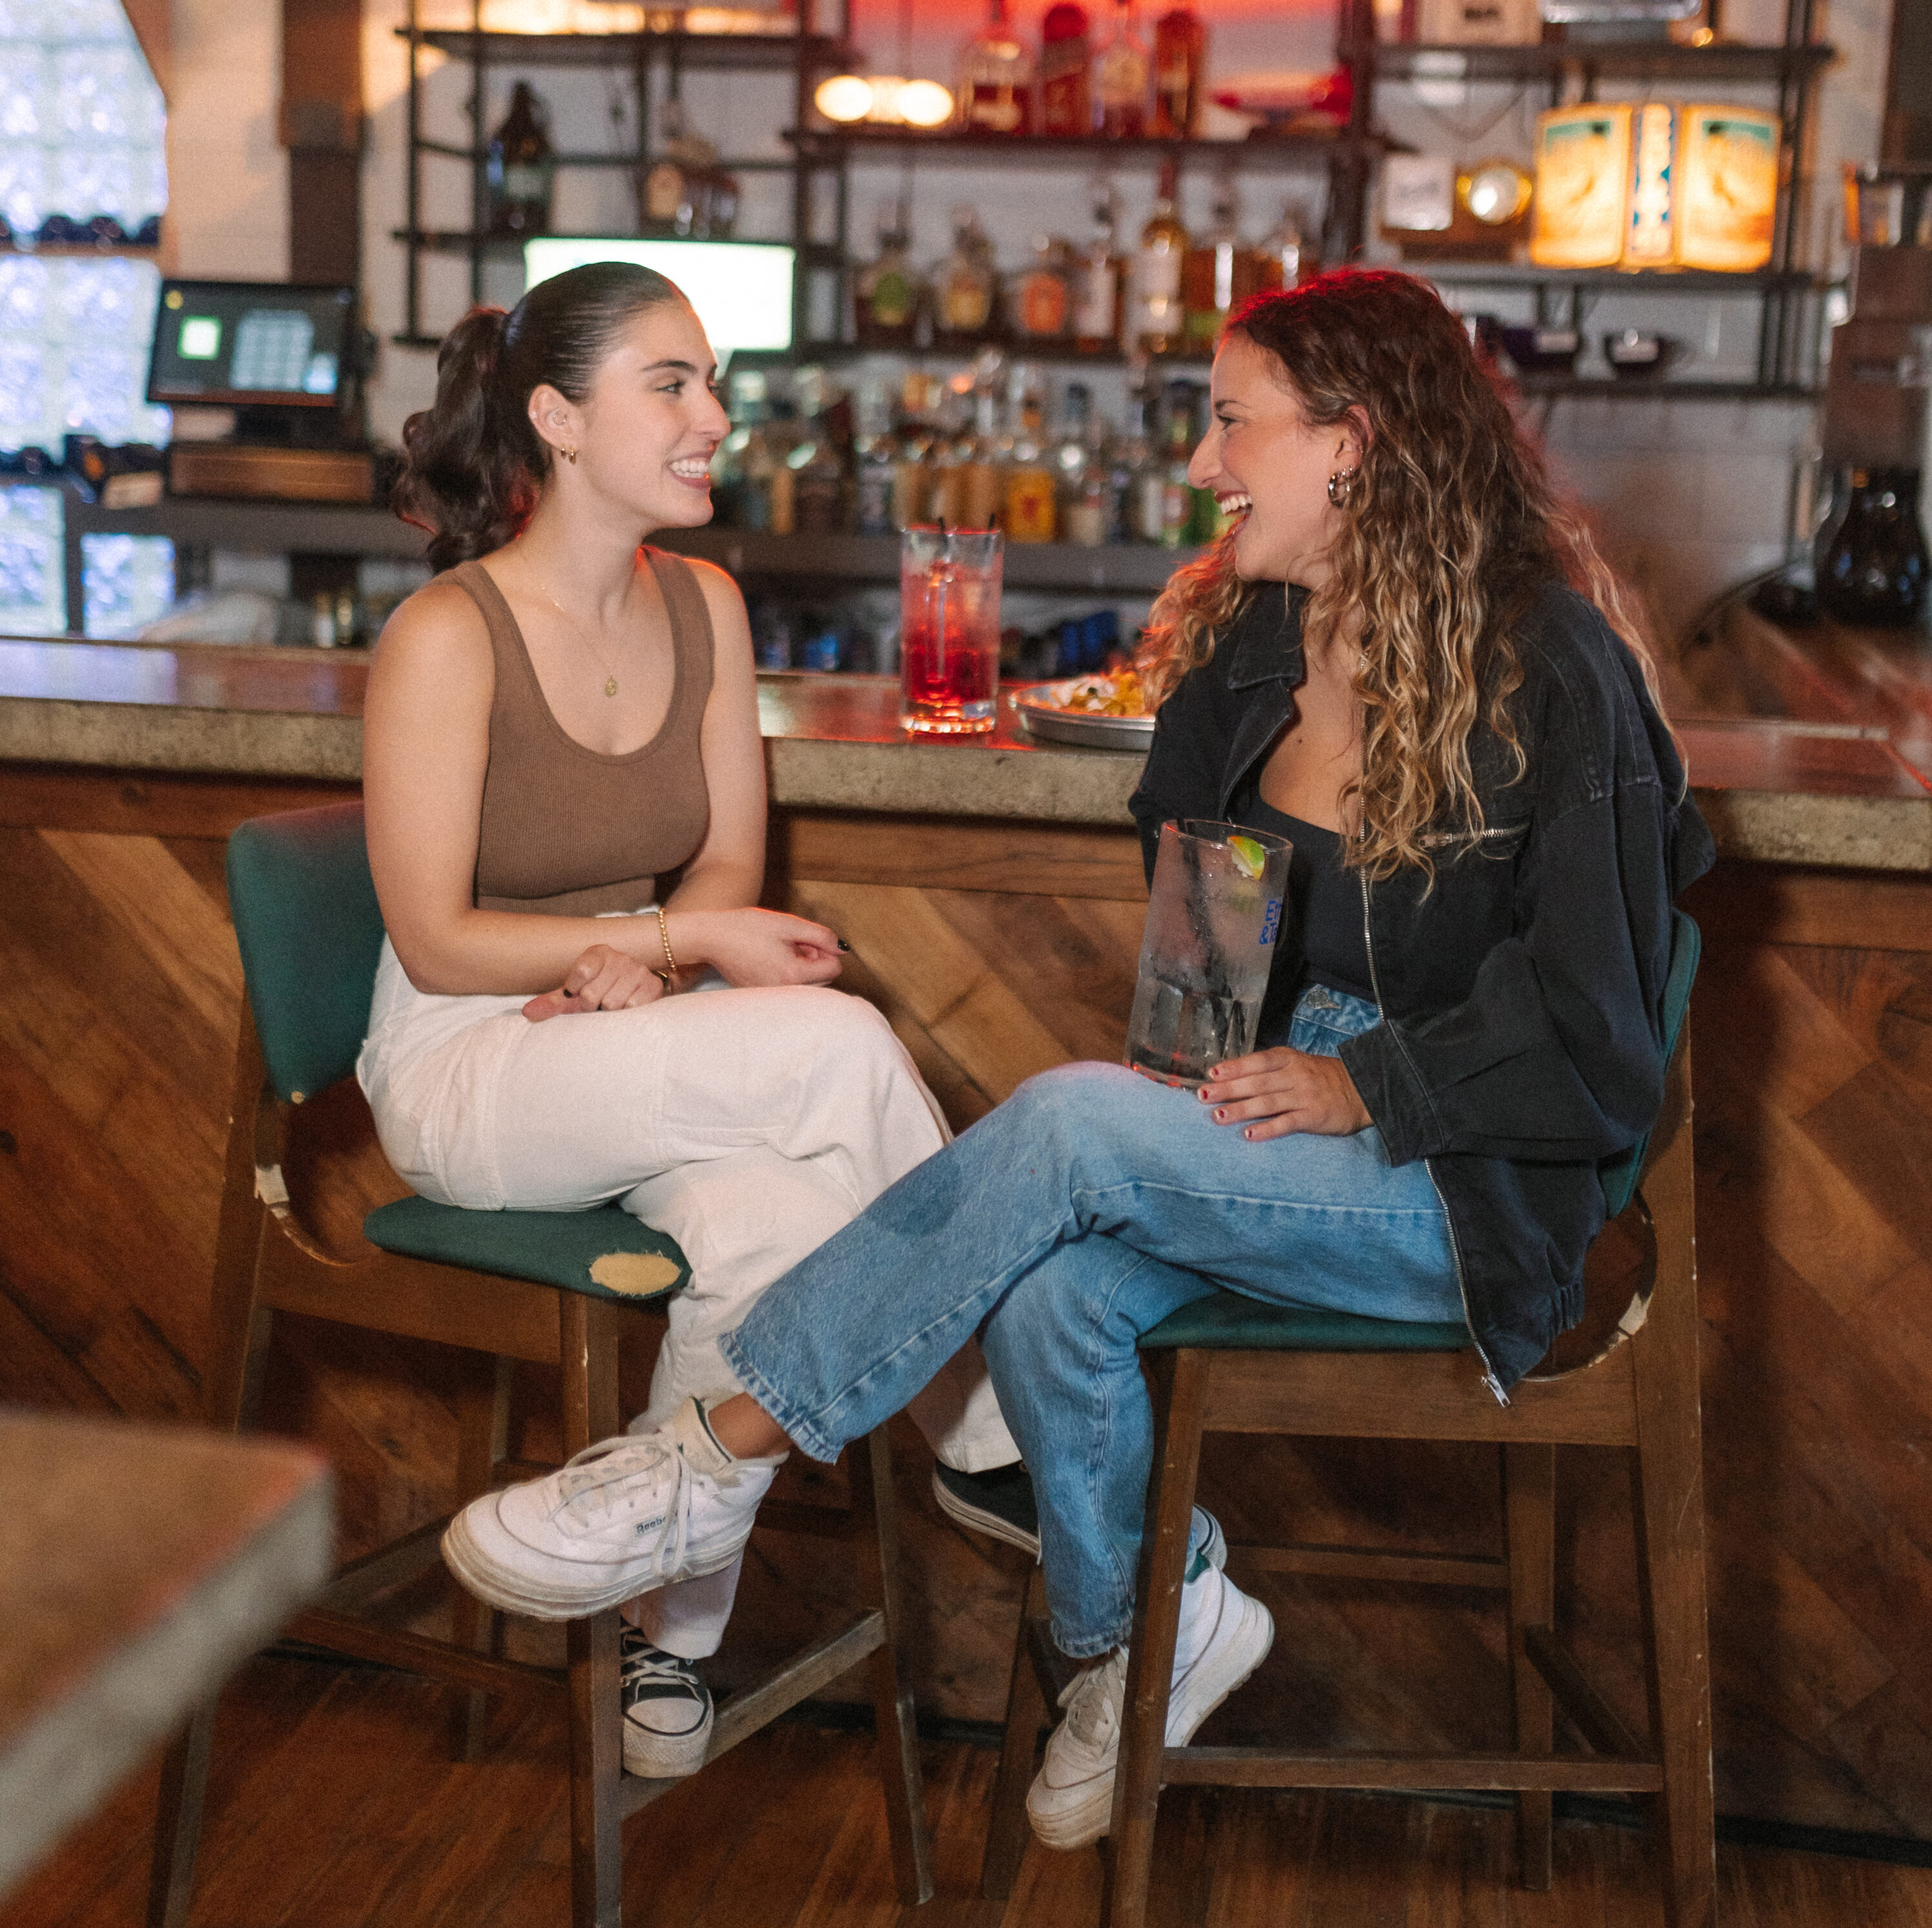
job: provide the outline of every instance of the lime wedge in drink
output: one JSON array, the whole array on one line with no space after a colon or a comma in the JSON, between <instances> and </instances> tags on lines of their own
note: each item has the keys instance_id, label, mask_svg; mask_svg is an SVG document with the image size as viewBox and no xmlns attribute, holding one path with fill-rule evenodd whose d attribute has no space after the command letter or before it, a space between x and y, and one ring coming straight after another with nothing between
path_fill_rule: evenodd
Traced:
<instances>
[{"instance_id":1,"label":"lime wedge in drink","mask_svg":"<svg viewBox=\"0 0 1932 1928\"><path fill-rule=\"evenodd\" d=\"M1234 835L1228 839L1228 844L1242 874L1248 878L1259 877L1264 866L1268 853L1264 846L1254 838Z\"/></svg>"}]
</instances>

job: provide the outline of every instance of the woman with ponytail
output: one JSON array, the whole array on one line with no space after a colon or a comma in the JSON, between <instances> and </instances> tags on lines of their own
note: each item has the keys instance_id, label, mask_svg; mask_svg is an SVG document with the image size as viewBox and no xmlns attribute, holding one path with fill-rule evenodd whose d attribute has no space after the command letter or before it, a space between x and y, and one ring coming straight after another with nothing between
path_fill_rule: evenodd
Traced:
<instances>
[{"instance_id":1,"label":"woman with ponytail","mask_svg":"<svg viewBox=\"0 0 1932 1928\"><path fill-rule=\"evenodd\" d=\"M710 1436L705 1409L738 1387L717 1342L760 1291L945 1141L944 1120L904 1049L872 1006L830 989L844 946L822 925L760 907L766 802L752 655L742 598L726 573L644 545L652 532L708 522L710 462L727 428L704 327L673 283L641 266L597 263L540 283L511 311L474 310L442 344L435 405L407 422L399 511L428 532L434 579L399 608L381 637L365 706L364 787L370 859L387 929L359 1073L391 1162L424 1196L469 1207L576 1210L614 1200L676 1238L691 1263L634 1436L602 1444L550 1479L480 1503L514 1571L477 1588L498 1606L557 1619L587 1609L548 1582L551 1567L580 1579L614 1525L629 1549L680 1532L608 1504L613 1480L676 1462L690 1509L757 1504L781 1456L734 1463ZM653 1777L693 1772L710 1742L712 1703L694 1663L716 1650L734 1593L743 1537L633 1606L623 1639L626 1765ZM958 1399L933 1399L921 1414L948 1456L969 1468L1017 1457L983 1380L962 1366ZM448 1549L460 1578L476 1583L468 1532ZM608 1594L614 1606L653 1582Z\"/></svg>"},{"instance_id":2,"label":"woman with ponytail","mask_svg":"<svg viewBox=\"0 0 1932 1928\"><path fill-rule=\"evenodd\" d=\"M1213 419L1190 471L1235 520L1232 534L1178 576L1155 607L1145 674L1164 700L1133 807L1150 870L1160 826L1178 817L1232 820L1290 838L1294 910L1276 946L1258 1051L1215 1066L1198 1093L1163 1087L1118 1065L1072 1064L1042 1075L903 1180L761 1297L721 1348L744 1393L707 1414L721 1450L752 1460L791 1445L825 1459L909 1399L975 1333L1032 1478L1054 1640L1088 1666L1069 1690L1028 1805L1042 1840L1071 1848L1106 1832L1153 1436L1136 1342L1166 1315L1215 1290L1384 1318L1464 1324L1498 1401L1581 1312L1584 1254L1605 1216L1598 1165L1648 1129L1664 1093L1662 1012L1676 894L1712 861L1635 627L1580 525L1558 502L1460 323L1424 283L1394 272L1337 272L1248 303L1228 325L1212 369ZM1167 1740L1180 1745L1267 1654L1270 1616L1218 1572L1218 1536L1197 1513L1175 1658ZM729 1539L728 1510L704 1529Z\"/></svg>"}]
</instances>

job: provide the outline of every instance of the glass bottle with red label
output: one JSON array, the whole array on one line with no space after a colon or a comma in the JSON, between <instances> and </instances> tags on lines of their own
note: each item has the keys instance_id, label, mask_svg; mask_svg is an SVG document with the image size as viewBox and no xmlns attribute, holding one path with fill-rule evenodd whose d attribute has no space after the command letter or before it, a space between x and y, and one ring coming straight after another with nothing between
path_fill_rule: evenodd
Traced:
<instances>
[{"instance_id":1,"label":"glass bottle with red label","mask_svg":"<svg viewBox=\"0 0 1932 1928\"><path fill-rule=\"evenodd\" d=\"M1156 24L1152 133L1160 137L1192 137L1198 130L1204 67L1205 29L1198 16L1184 4L1165 13Z\"/></svg>"},{"instance_id":2,"label":"glass bottle with red label","mask_svg":"<svg viewBox=\"0 0 1932 1928\"><path fill-rule=\"evenodd\" d=\"M1090 88L1088 18L1084 8L1070 0L1058 0L1046 10L1042 25L1042 43L1038 73L1039 131L1044 135L1084 135L1090 131L1092 118Z\"/></svg>"}]
</instances>

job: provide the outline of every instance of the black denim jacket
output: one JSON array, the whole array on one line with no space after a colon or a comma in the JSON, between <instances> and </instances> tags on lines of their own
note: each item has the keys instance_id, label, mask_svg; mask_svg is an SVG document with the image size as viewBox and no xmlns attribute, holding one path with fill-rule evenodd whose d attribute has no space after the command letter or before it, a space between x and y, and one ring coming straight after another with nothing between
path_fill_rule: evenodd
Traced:
<instances>
[{"instance_id":1,"label":"black denim jacket","mask_svg":"<svg viewBox=\"0 0 1932 1928\"><path fill-rule=\"evenodd\" d=\"M1653 1122L1664 1092L1660 1006L1668 968L1672 898L1714 862L1714 846L1634 661L1587 599L1554 583L1541 592L1514 637L1525 679L1509 706L1528 766L1519 781L1503 743L1479 723L1470 750L1486 826L1475 844L1445 839L1436 856L1435 885L1411 868L1363 890L1365 924L1383 1023L1344 1045L1341 1056L1395 1163L1425 1159L1449 1219L1469 1327L1500 1397L1581 1315L1583 1259L1605 1216L1596 1162L1630 1146ZM1145 771L1132 800L1150 876L1160 823L1179 817L1219 817L1293 720L1304 670L1299 623L1304 592L1266 584L1162 707ZM1284 934L1272 982L1303 973L1292 933Z\"/></svg>"}]
</instances>

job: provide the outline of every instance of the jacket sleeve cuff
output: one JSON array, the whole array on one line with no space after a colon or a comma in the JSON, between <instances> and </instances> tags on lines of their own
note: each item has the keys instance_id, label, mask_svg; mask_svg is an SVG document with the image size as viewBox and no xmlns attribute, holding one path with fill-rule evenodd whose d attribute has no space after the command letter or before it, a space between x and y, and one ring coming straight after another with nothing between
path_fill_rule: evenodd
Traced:
<instances>
[{"instance_id":1,"label":"jacket sleeve cuff","mask_svg":"<svg viewBox=\"0 0 1932 1928\"><path fill-rule=\"evenodd\" d=\"M1388 1019L1378 1025L1342 1042L1338 1054L1380 1135L1391 1162L1399 1167L1427 1155L1435 1137L1433 1111L1427 1093L1404 1055Z\"/></svg>"}]
</instances>

